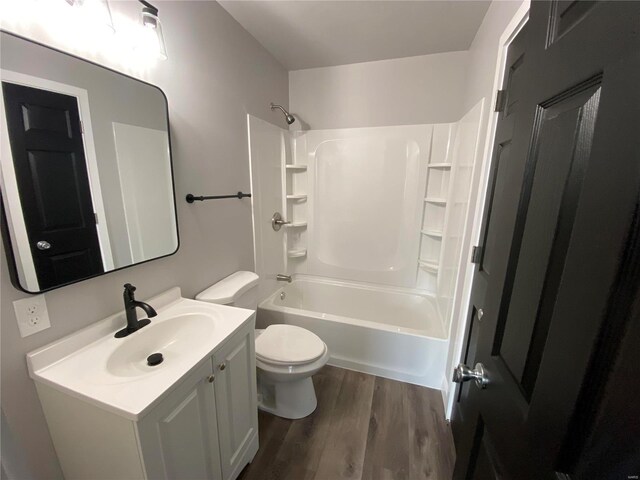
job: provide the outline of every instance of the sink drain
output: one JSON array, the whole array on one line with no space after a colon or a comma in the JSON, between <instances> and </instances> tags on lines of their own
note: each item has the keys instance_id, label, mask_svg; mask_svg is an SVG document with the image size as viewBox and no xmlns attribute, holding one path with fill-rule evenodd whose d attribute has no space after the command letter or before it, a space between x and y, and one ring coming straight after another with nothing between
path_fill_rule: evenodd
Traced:
<instances>
[{"instance_id":1,"label":"sink drain","mask_svg":"<svg viewBox=\"0 0 640 480\"><path fill-rule=\"evenodd\" d=\"M154 366L158 365L163 362L164 359L162 353L153 353L147 357L147 364L150 366Z\"/></svg>"}]
</instances>

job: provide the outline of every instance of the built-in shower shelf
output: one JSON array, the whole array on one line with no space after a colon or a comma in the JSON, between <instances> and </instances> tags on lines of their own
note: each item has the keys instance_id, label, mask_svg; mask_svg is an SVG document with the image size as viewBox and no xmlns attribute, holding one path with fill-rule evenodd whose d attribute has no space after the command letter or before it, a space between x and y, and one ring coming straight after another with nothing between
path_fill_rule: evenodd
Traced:
<instances>
[{"instance_id":1,"label":"built-in shower shelf","mask_svg":"<svg viewBox=\"0 0 640 480\"><path fill-rule=\"evenodd\" d=\"M294 222L292 223L283 225L287 228L302 228L307 227L307 222Z\"/></svg>"},{"instance_id":2,"label":"built-in shower shelf","mask_svg":"<svg viewBox=\"0 0 640 480\"><path fill-rule=\"evenodd\" d=\"M447 169L451 168L452 164L450 163L432 163L427 165L428 169L429 168Z\"/></svg>"},{"instance_id":3,"label":"built-in shower shelf","mask_svg":"<svg viewBox=\"0 0 640 480\"><path fill-rule=\"evenodd\" d=\"M418 260L419 266L424 270L431 273L438 273L439 267L437 263L422 260Z\"/></svg>"},{"instance_id":4,"label":"built-in shower shelf","mask_svg":"<svg viewBox=\"0 0 640 480\"><path fill-rule=\"evenodd\" d=\"M307 249L293 249L287 251L287 256L290 258L295 258L306 257L307 253Z\"/></svg>"},{"instance_id":5,"label":"built-in shower shelf","mask_svg":"<svg viewBox=\"0 0 640 480\"><path fill-rule=\"evenodd\" d=\"M305 200L307 199L307 195L305 194L289 194L291 195L286 195L286 198L289 200Z\"/></svg>"},{"instance_id":6,"label":"built-in shower shelf","mask_svg":"<svg viewBox=\"0 0 640 480\"><path fill-rule=\"evenodd\" d=\"M425 200L425 202L441 205L446 205L447 201L445 198L430 197L426 197Z\"/></svg>"},{"instance_id":7,"label":"built-in shower shelf","mask_svg":"<svg viewBox=\"0 0 640 480\"><path fill-rule=\"evenodd\" d=\"M442 232L437 230L433 230L423 229L422 231L421 229L421 234L432 237L437 238L442 238Z\"/></svg>"},{"instance_id":8,"label":"built-in shower shelf","mask_svg":"<svg viewBox=\"0 0 640 480\"><path fill-rule=\"evenodd\" d=\"M303 172L307 170L307 165L285 165L286 170L292 172Z\"/></svg>"}]
</instances>

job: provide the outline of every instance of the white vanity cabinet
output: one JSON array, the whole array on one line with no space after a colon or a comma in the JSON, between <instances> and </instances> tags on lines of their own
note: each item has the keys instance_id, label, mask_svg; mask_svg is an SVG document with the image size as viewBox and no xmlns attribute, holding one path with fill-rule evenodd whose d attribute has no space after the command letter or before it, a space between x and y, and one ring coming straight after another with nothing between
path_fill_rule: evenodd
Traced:
<instances>
[{"instance_id":1,"label":"white vanity cabinet","mask_svg":"<svg viewBox=\"0 0 640 480\"><path fill-rule=\"evenodd\" d=\"M187 379L138 423L137 428L140 439L140 447L147 478L160 480L185 479L222 479L222 467L220 455L217 415L217 406L215 402L215 388L212 362L207 361L193 372Z\"/></svg>"},{"instance_id":2,"label":"white vanity cabinet","mask_svg":"<svg viewBox=\"0 0 640 480\"><path fill-rule=\"evenodd\" d=\"M254 316L215 348L211 354L201 361L137 418L131 418L83 400L44 383L35 381L53 440L66 480L132 479L163 480L196 479L232 480L236 478L247 463L252 460L258 450L258 435L254 335Z\"/></svg>"},{"instance_id":3,"label":"white vanity cabinet","mask_svg":"<svg viewBox=\"0 0 640 480\"><path fill-rule=\"evenodd\" d=\"M228 342L214 355L215 397L218 412L217 417L223 478L226 480L236 478L247 463L247 451L252 452L250 459L255 455L253 448L257 448L257 439L258 429L255 357L255 342L253 329L249 335L244 335L236 340Z\"/></svg>"}]
</instances>

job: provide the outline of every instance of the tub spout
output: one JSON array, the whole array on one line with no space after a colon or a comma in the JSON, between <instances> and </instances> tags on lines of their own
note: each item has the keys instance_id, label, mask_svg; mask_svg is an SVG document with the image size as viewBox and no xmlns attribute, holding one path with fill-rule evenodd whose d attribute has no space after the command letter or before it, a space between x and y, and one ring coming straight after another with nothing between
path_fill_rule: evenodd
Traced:
<instances>
[{"instance_id":1,"label":"tub spout","mask_svg":"<svg viewBox=\"0 0 640 480\"><path fill-rule=\"evenodd\" d=\"M277 274L276 276L276 280L279 281L286 281L287 283L291 283L292 281L292 279L291 275L281 274Z\"/></svg>"}]
</instances>

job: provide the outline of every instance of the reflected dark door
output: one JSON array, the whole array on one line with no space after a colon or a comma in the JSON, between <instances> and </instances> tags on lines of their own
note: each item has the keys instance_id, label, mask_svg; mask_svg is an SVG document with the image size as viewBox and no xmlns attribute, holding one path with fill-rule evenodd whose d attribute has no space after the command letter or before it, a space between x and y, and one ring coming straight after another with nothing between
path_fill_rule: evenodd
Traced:
<instances>
[{"instance_id":1,"label":"reflected dark door","mask_svg":"<svg viewBox=\"0 0 640 480\"><path fill-rule=\"evenodd\" d=\"M640 439L638 377L627 377L626 385L618 380L620 371L638 371L638 361L620 363L639 332L640 230L638 224L640 189L640 2L532 2L529 21L510 46L505 75L506 103L499 117L481 241L481 253L473 283L467 344L462 361L472 368L479 362L483 364L490 384L483 390L471 380L460 385L453 418L457 455L455 479L580 479L623 478L640 474ZM602 418L616 419L617 428L604 433ZM612 398L626 399L628 409L613 408Z\"/></svg>"},{"instance_id":2,"label":"reflected dark door","mask_svg":"<svg viewBox=\"0 0 640 480\"><path fill-rule=\"evenodd\" d=\"M46 289L104 272L103 268L83 144L77 101L74 97L34 88L3 82L4 100L11 148L22 209L40 289Z\"/></svg>"}]
</instances>

